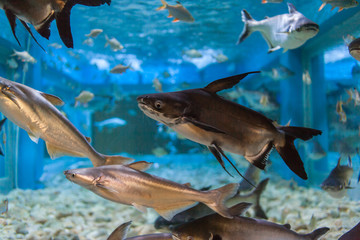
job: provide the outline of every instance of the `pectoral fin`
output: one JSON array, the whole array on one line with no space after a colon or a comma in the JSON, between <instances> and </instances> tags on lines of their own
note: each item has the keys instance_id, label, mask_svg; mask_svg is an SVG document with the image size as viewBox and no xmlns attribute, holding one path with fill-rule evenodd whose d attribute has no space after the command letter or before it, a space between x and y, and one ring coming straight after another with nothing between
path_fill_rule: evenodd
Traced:
<instances>
[{"instance_id":1,"label":"pectoral fin","mask_svg":"<svg viewBox=\"0 0 360 240\"><path fill-rule=\"evenodd\" d=\"M277 47L270 48L268 51L268 53L271 53L280 49L282 48L279 46L275 46Z\"/></svg>"},{"instance_id":2,"label":"pectoral fin","mask_svg":"<svg viewBox=\"0 0 360 240\"><path fill-rule=\"evenodd\" d=\"M190 201L183 201L181 202L174 203L171 205L162 205L157 208L154 208L155 211L164 218L169 221L177 214L190 208L196 205L197 203L198 202Z\"/></svg>"},{"instance_id":3,"label":"pectoral fin","mask_svg":"<svg viewBox=\"0 0 360 240\"><path fill-rule=\"evenodd\" d=\"M44 52L46 50L42 47L34 36L30 28L27 24L27 23L22 20L20 20L20 21L25 28L29 33L33 39L40 47Z\"/></svg>"},{"instance_id":4,"label":"pectoral fin","mask_svg":"<svg viewBox=\"0 0 360 240\"><path fill-rule=\"evenodd\" d=\"M229 173L224 164L224 161L222 159L221 154L217 151L215 147L208 146L208 148L210 151L215 157L226 172L232 177L233 177L233 175Z\"/></svg>"},{"instance_id":5,"label":"pectoral fin","mask_svg":"<svg viewBox=\"0 0 360 240\"><path fill-rule=\"evenodd\" d=\"M56 106L60 106L64 105L64 103L59 97L49 94L41 92L39 93L47 100L51 103Z\"/></svg>"},{"instance_id":6,"label":"pectoral fin","mask_svg":"<svg viewBox=\"0 0 360 240\"><path fill-rule=\"evenodd\" d=\"M15 29L16 27L16 21L17 17L8 9L4 9L8 20L11 27L12 32L16 40L20 46L21 46L21 45L16 35Z\"/></svg>"},{"instance_id":7,"label":"pectoral fin","mask_svg":"<svg viewBox=\"0 0 360 240\"><path fill-rule=\"evenodd\" d=\"M15 94L15 89L13 87L9 86L5 87L4 86L1 90L2 93L8 98L16 105L17 105L18 108L21 109L20 104L18 102L17 96Z\"/></svg>"},{"instance_id":8,"label":"pectoral fin","mask_svg":"<svg viewBox=\"0 0 360 240\"><path fill-rule=\"evenodd\" d=\"M220 133L224 134L226 133L222 131L205 123L199 121L193 118L189 117L183 117L184 122L189 122L202 129L206 131L208 131L216 133Z\"/></svg>"},{"instance_id":9,"label":"pectoral fin","mask_svg":"<svg viewBox=\"0 0 360 240\"><path fill-rule=\"evenodd\" d=\"M46 145L49 156L50 154L51 159L54 159L63 156L69 156L82 157L86 157L83 154L73 151L62 149L58 147L47 142L46 141Z\"/></svg>"}]
</instances>

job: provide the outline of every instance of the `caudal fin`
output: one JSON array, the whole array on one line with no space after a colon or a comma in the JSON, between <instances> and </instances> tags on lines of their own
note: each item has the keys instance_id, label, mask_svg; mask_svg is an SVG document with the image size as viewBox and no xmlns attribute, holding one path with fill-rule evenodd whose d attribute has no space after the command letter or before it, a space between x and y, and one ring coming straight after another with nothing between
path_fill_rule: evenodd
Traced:
<instances>
[{"instance_id":1,"label":"caudal fin","mask_svg":"<svg viewBox=\"0 0 360 240\"><path fill-rule=\"evenodd\" d=\"M325 227L317 229L310 233L305 235L308 238L306 239L312 240L316 240L318 239L323 235L329 231L329 228Z\"/></svg>"},{"instance_id":2,"label":"caudal fin","mask_svg":"<svg viewBox=\"0 0 360 240\"><path fill-rule=\"evenodd\" d=\"M163 5L162 6L157 8L156 10L158 11L163 10L165 10L167 6L167 4L165 0L161 0L161 1Z\"/></svg>"},{"instance_id":3,"label":"caudal fin","mask_svg":"<svg viewBox=\"0 0 360 240\"><path fill-rule=\"evenodd\" d=\"M262 208L260 203L260 199L262 194L266 188L267 185L269 181L269 178L266 178L259 183L256 188L253 192L255 194L256 198L256 202L254 206L255 214L256 217L259 218L268 219L268 218L265 212Z\"/></svg>"},{"instance_id":4,"label":"caudal fin","mask_svg":"<svg viewBox=\"0 0 360 240\"><path fill-rule=\"evenodd\" d=\"M310 139L314 136L321 134L322 132L318 130L314 129L301 127L296 127L282 126L277 128L285 133L285 144L281 146L281 145L275 143L276 149L289 168L300 177L305 180L307 179L307 175L305 170L304 165L294 145L294 141L297 137L305 141Z\"/></svg>"},{"instance_id":5,"label":"caudal fin","mask_svg":"<svg viewBox=\"0 0 360 240\"><path fill-rule=\"evenodd\" d=\"M240 36L239 37L237 44L239 44L249 36L252 32L252 30L250 26L249 27L249 22L251 21L255 21L248 12L244 9L243 9L241 13L242 15L242 20L244 23L245 24L242 32Z\"/></svg>"},{"instance_id":6,"label":"caudal fin","mask_svg":"<svg viewBox=\"0 0 360 240\"><path fill-rule=\"evenodd\" d=\"M214 190L208 191L207 199L202 202L206 204L206 205L222 216L228 218L233 218L233 217L229 211L229 210L225 205L226 200L227 200L232 197L236 194L239 187L239 183L232 183L224 186L220 188Z\"/></svg>"}]
</instances>

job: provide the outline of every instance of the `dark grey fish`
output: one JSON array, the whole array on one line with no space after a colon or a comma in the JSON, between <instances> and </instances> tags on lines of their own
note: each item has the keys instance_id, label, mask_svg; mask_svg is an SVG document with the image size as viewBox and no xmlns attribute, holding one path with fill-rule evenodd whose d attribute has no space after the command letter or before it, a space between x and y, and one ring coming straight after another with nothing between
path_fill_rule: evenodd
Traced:
<instances>
[{"instance_id":1,"label":"dark grey fish","mask_svg":"<svg viewBox=\"0 0 360 240\"><path fill-rule=\"evenodd\" d=\"M358 38L354 40L349 44L348 49L351 56L357 60L360 61L360 38Z\"/></svg>"},{"instance_id":2,"label":"dark grey fish","mask_svg":"<svg viewBox=\"0 0 360 240\"><path fill-rule=\"evenodd\" d=\"M137 99L139 108L149 117L154 119L166 125L188 139L207 146L214 155L225 170L226 170L222 157L223 156L232 164L224 153L224 150L237 154L243 155L251 163L261 169L265 168L268 156L273 148L275 147L289 168L302 178L307 180L307 175L305 171L303 163L294 145L294 139L299 138L305 141L311 139L313 136L321 134L321 131L309 128L300 127L280 126L274 124L274 122L265 116L253 110L236 103L226 100L215 93L222 90L231 88L249 74L258 72L250 72L218 80L211 83L204 88L193 89L175 92L148 94L140 96Z\"/></svg>"},{"instance_id":3,"label":"dark grey fish","mask_svg":"<svg viewBox=\"0 0 360 240\"><path fill-rule=\"evenodd\" d=\"M108 240L173 240L172 235L171 233L164 233L150 234L126 238L129 228L131 224L131 221L124 223L115 229L107 239Z\"/></svg>"},{"instance_id":4,"label":"dark grey fish","mask_svg":"<svg viewBox=\"0 0 360 240\"><path fill-rule=\"evenodd\" d=\"M173 226L186 223L214 213L215 212L204 204L200 203L199 204L187 210L176 215L169 221L161 217L161 216L157 218L154 224L155 228L157 229L170 227L170 230ZM243 195L240 194L240 191L238 194L226 201L226 206L229 207L233 206L242 202L248 202L254 204L255 217L260 218L267 219L266 213L262 208L260 204L260 198L266 187L269 180L268 178L259 183L257 187L250 193Z\"/></svg>"},{"instance_id":5,"label":"dark grey fish","mask_svg":"<svg viewBox=\"0 0 360 240\"><path fill-rule=\"evenodd\" d=\"M340 237L338 240L358 240L360 237L360 222L350 230Z\"/></svg>"},{"instance_id":6,"label":"dark grey fish","mask_svg":"<svg viewBox=\"0 0 360 240\"><path fill-rule=\"evenodd\" d=\"M240 203L230 209L231 213L235 216L233 219L227 219L216 214L212 214L188 223L178 226L172 231L174 240L206 240L210 239L215 240L248 240L252 239L261 240L314 240L318 239L330 229L326 227L317 229L308 234L299 234L291 230L289 224L281 225L271 222L263 220L244 217L240 216L251 204L245 203Z\"/></svg>"},{"instance_id":7,"label":"dark grey fish","mask_svg":"<svg viewBox=\"0 0 360 240\"><path fill-rule=\"evenodd\" d=\"M339 157L337 165L330 173L328 177L325 179L321 185L321 188L326 191L329 195L335 198L341 198L345 196L347 192L347 189L350 189L350 181L353 174L353 170L350 156L349 155L348 165L340 165L341 161L341 157Z\"/></svg>"},{"instance_id":8,"label":"dark grey fish","mask_svg":"<svg viewBox=\"0 0 360 240\"><path fill-rule=\"evenodd\" d=\"M238 188L238 184L232 183L220 188L209 191L199 191L191 188L185 185L142 172L148 168L150 164L146 162L137 162L126 166L120 165L116 165L68 170L64 172L67 179L83 187L108 200L119 203L133 206L142 211L146 211L147 208L152 208L160 215L169 221L177 214L194 206L198 202L202 202L217 212L225 217L233 218L228 211L225 202L236 194Z\"/></svg>"},{"instance_id":9,"label":"dark grey fish","mask_svg":"<svg viewBox=\"0 0 360 240\"><path fill-rule=\"evenodd\" d=\"M0 121L0 133L2 131L3 127L4 124L7 119L6 117ZM0 149L0 155L4 156L4 154L1 148Z\"/></svg>"},{"instance_id":10,"label":"dark grey fish","mask_svg":"<svg viewBox=\"0 0 360 240\"><path fill-rule=\"evenodd\" d=\"M36 42L41 47L33 35L31 30L27 23L29 23L34 26L35 30L44 38L49 39L50 33L50 25L53 20L56 20L58 31L61 38L65 45L70 48L73 48L73 41L70 23L70 13L73 6L77 4L88 6L99 6L105 4L111 5L111 0L39 0L0 0L0 8L4 10L10 24L13 34L19 45L21 45L15 33L16 23L16 19L19 19L22 24Z\"/></svg>"},{"instance_id":11,"label":"dark grey fish","mask_svg":"<svg viewBox=\"0 0 360 240\"><path fill-rule=\"evenodd\" d=\"M254 185L255 185L259 182L260 178L260 169L251 164L249 164L249 166L246 171L244 175L244 178ZM253 186L248 183L247 181L243 180L240 182L239 191L249 191L253 189Z\"/></svg>"}]
</instances>

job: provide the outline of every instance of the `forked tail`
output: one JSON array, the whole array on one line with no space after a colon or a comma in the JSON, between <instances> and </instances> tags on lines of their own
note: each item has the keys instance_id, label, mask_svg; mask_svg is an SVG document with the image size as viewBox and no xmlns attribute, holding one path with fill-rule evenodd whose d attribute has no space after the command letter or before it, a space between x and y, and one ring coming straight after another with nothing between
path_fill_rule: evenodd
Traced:
<instances>
[{"instance_id":1,"label":"forked tail","mask_svg":"<svg viewBox=\"0 0 360 240\"><path fill-rule=\"evenodd\" d=\"M225 205L226 200L227 200L232 197L236 194L239 187L239 183L230 183L220 188L213 190L207 192L206 199L202 201L204 203L213 210L222 216L228 218L233 218L233 217L230 213L228 208Z\"/></svg>"},{"instance_id":2,"label":"forked tail","mask_svg":"<svg viewBox=\"0 0 360 240\"><path fill-rule=\"evenodd\" d=\"M242 16L242 20L244 23L244 27L242 32L240 36L239 37L237 44L239 44L249 36L252 32L252 30L249 23L252 21L255 21L248 12L244 9L241 12Z\"/></svg>"},{"instance_id":3,"label":"forked tail","mask_svg":"<svg viewBox=\"0 0 360 240\"><path fill-rule=\"evenodd\" d=\"M314 136L321 134L322 132L319 130L308 128L300 127L281 126L277 129L285 133L285 143L286 144L282 145L275 143L276 149L289 168L300 177L303 179L307 179L307 175L304 168L304 165L294 145L294 141L297 137L305 141L310 139Z\"/></svg>"}]
</instances>

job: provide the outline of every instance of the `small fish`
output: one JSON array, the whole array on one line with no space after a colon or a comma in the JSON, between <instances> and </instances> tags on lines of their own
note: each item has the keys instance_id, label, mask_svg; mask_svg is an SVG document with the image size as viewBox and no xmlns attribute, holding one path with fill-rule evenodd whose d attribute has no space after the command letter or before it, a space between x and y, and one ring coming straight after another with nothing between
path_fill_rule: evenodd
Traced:
<instances>
[{"instance_id":1,"label":"small fish","mask_svg":"<svg viewBox=\"0 0 360 240\"><path fill-rule=\"evenodd\" d=\"M360 61L360 38L358 38L354 40L348 45L348 49L351 56L355 59L359 61Z\"/></svg>"},{"instance_id":2,"label":"small fish","mask_svg":"<svg viewBox=\"0 0 360 240\"><path fill-rule=\"evenodd\" d=\"M310 159L314 160L318 160L324 158L327 154L326 152L319 142L320 141L315 140L314 139L312 148L308 155Z\"/></svg>"},{"instance_id":3,"label":"small fish","mask_svg":"<svg viewBox=\"0 0 360 240\"><path fill-rule=\"evenodd\" d=\"M157 11L164 10L168 10L169 13L168 18L174 18L174 19L172 22L184 21L182 22L194 22L195 20L189 11L188 11L178 0L176 5L169 5L165 0L161 0L163 6L160 7L156 9Z\"/></svg>"},{"instance_id":4,"label":"small fish","mask_svg":"<svg viewBox=\"0 0 360 240\"><path fill-rule=\"evenodd\" d=\"M168 151L165 151L167 150L161 147L157 147L157 148L152 149L152 153L157 157L161 157L167 155L168 155Z\"/></svg>"},{"instance_id":5,"label":"small fish","mask_svg":"<svg viewBox=\"0 0 360 240\"><path fill-rule=\"evenodd\" d=\"M325 179L321 185L321 188L326 191L329 195L335 198L343 198L347 193L347 189L351 189L350 185L350 181L353 174L353 171L352 164L350 156L349 155L348 164L349 165L340 165L341 159L341 157L339 157L337 165L330 173L329 176Z\"/></svg>"},{"instance_id":6,"label":"small fish","mask_svg":"<svg viewBox=\"0 0 360 240\"><path fill-rule=\"evenodd\" d=\"M92 92L84 90L85 91L83 91L76 97L75 98L75 108L79 102L80 103L84 105L85 105L92 100L93 100L94 96L94 94Z\"/></svg>"},{"instance_id":7,"label":"small fish","mask_svg":"<svg viewBox=\"0 0 360 240\"><path fill-rule=\"evenodd\" d=\"M61 49L62 47L63 46L57 43L52 43L47 46L54 48L55 49Z\"/></svg>"},{"instance_id":8,"label":"small fish","mask_svg":"<svg viewBox=\"0 0 360 240\"><path fill-rule=\"evenodd\" d=\"M183 224L200 218L215 213L210 208L203 204L200 203L195 206L174 216L172 220L168 221L162 217L158 217L155 221L154 225L156 229L165 228L170 228L179 224ZM233 197L227 200L225 204L229 207L233 206L242 202L253 203L254 205L255 217L267 219L265 212L262 208L260 204L260 198L266 187L268 183L269 179L265 179L259 183L257 187L251 192L242 196L240 188L238 189L238 193Z\"/></svg>"},{"instance_id":9,"label":"small fish","mask_svg":"<svg viewBox=\"0 0 360 240\"><path fill-rule=\"evenodd\" d=\"M92 38L88 38L84 40L82 44L85 45L90 46L88 47L93 47L94 45L94 40Z\"/></svg>"},{"instance_id":10,"label":"small fish","mask_svg":"<svg viewBox=\"0 0 360 240\"><path fill-rule=\"evenodd\" d=\"M240 203L229 209L234 216L234 219L226 219L217 214L212 214L190 222L175 227L172 231L174 240L205 240L209 239L216 240L214 239L223 240L249 240L251 239L262 240L317 240L330 229L326 227L317 229L309 234L300 234L291 230L289 224L281 225L264 220L239 216L252 204L244 203Z\"/></svg>"},{"instance_id":11,"label":"small fish","mask_svg":"<svg viewBox=\"0 0 360 240\"><path fill-rule=\"evenodd\" d=\"M260 169L251 164L249 164L249 166L246 171L244 175L244 179L245 178L254 185L255 185L259 182L260 178ZM251 185L246 181L243 180L240 182L239 191L249 191L253 189L253 186Z\"/></svg>"},{"instance_id":12,"label":"small fish","mask_svg":"<svg viewBox=\"0 0 360 240\"><path fill-rule=\"evenodd\" d=\"M0 132L2 131L3 127L4 124L7 119L6 117L0 121ZM6 135L4 131L3 136L3 144L6 144ZM1 148L0 149L0 155L4 156L4 154Z\"/></svg>"},{"instance_id":13,"label":"small fish","mask_svg":"<svg viewBox=\"0 0 360 240\"><path fill-rule=\"evenodd\" d=\"M326 4L330 4L332 6L331 10L335 9L336 7L340 7L339 8L338 12L343 11L341 10L346 9L356 7L359 3L355 0L322 0L322 2L323 2L318 11L320 11L324 8Z\"/></svg>"},{"instance_id":14,"label":"small fish","mask_svg":"<svg viewBox=\"0 0 360 240\"><path fill-rule=\"evenodd\" d=\"M183 55L185 55L190 58L201 58L203 56L198 50L194 49L190 49L190 50L183 51Z\"/></svg>"},{"instance_id":15,"label":"small fish","mask_svg":"<svg viewBox=\"0 0 360 240\"><path fill-rule=\"evenodd\" d=\"M360 105L360 95L359 91L355 88L351 89L347 89L346 92L348 93L349 97L346 103L347 104L353 100L354 102L354 106L356 106Z\"/></svg>"},{"instance_id":16,"label":"small fish","mask_svg":"<svg viewBox=\"0 0 360 240\"><path fill-rule=\"evenodd\" d=\"M103 29L92 29L89 34L84 35L89 38L92 37L90 38L95 38L103 32Z\"/></svg>"},{"instance_id":17,"label":"small fish","mask_svg":"<svg viewBox=\"0 0 360 240\"><path fill-rule=\"evenodd\" d=\"M168 71L164 71L162 74L162 75L164 78L168 78L172 76L171 75Z\"/></svg>"},{"instance_id":18,"label":"small fish","mask_svg":"<svg viewBox=\"0 0 360 240\"><path fill-rule=\"evenodd\" d=\"M261 76L268 77L276 81L287 79L295 75L295 73L288 68L280 64L279 66L273 68L269 71L263 70L261 72Z\"/></svg>"},{"instance_id":19,"label":"small fish","mask_svg":"<svg viewBox=\"0 0 360 240\"><path fill-rule=\"evenodd\" d=\"M107 239L108 240L173 240L172 235L171 233L164 233L150 234L126 238L128 232L131 224L131 221L130 221L120 225L120 226L115 229Z\"/></svg>"},{"instance_id":20,"label":"small fish","mask_svg":"<svg viewBox=\"0 0 360 240\"><path fill-rule=\"evenodd\" d=\"M120 64L117 65L113 68L110 70L110 73L116 74L120 74L124 73L129 69L131 70L132 69L130 64L127 66Z\"/></svg>"},{"instance_id":21,"label":"small fish","mask_svg":"<svg viewBox=\"0 0 360 240\"><path fill-rule=\"evenodd\" d=\"M306 85L310 85L312 84L312 80L310 76L310 74L308 70L305 70L302 75L302 80Z\"/></svg>"},{"instance_id":22,"label":"small fish","mask_svg":"<svg viewBox=\"0 0 360 240\"><path fill-rule=\"evenodd\" d=\"M89 143L90 139L85 137L55 106L60 106L64 104L62 100L56 96L44 93L22 84L5 79L0 77L0 110L8 119L27 132L31 140L38 144L39 138L44 139L49 156L53 159L65 155L70 156L85 157L90 159L94 166L98 166L108 164L122 164L133 160L120 156L112 156L104 155L96 151Z\"/></svg>"},{"instance_id":23,"label":"small fish","mask_svg":"<svg viewBox=\"0 0 360 240\"><path fill-rule=\"evenodd\" d=\"M260 32L267 43L269 47L268 53L270 53L283 48L285 53L289 49L295 49L301 46L309 39L315 36L319 31L319 25L308 19L302 14L296 10L292 3L288 3L289 13L279 15L259 21L254 20L246 10L242 10L242 20L245 24L243 31L239 37L237 44L239 44L247 38L252 33L258 31Z\"/></svg>"},{"instance_id":24,"label":"small fish","mask_svg":"<svg viewBox=\"0 0 360 240\"><path fill-rule=\"evenodd\" d=\"M281 3L284 1L282 0L262 0L262 4L271 3Z\"/></svg>"},{"instance_id":25,"label":"small fish","mask_svg":"<svg viewBox=\"0 0 360 240\"><path fill-rule=\"evenodd\" d=\"M360 222L350 230L340 237L338 240L358 240L360 235Z\"/></svg>"},{"instance_id":26,"label":"small fish","mask_svg":"<svg viewBox=\"0 0 360 240\"><path fill-rule=\"evenodd\" d=\"M152 85L155 89L157 92L161 92L163 91L162 88L162 84L158 78L154 78L152 82L153 82L153 85Z\"/></svg>"},{"instance_id":27,"label":"small fish","mask_svg":"<svg viewBox=\"0 0 360 240\"><path fill-rule=\"evenodd\" d=\"M345 123L347 122L347 116L344 110L343 111L343 107L342 107L344 103L342 100L339 100L336 105L336 110L337 116L338 114L340 118L339 120L340 122Z\"/></svg>"},{"instance_id":28,"label":"small fish","mask_svg":"<svg viewBox=\"0 0 360 240\"><path fill-rule=\"evenodd\" d=\"M228 61L228 57L226 55L219 53L221 54L219 54L215 56L213 56L218 63L222 63Z\"/></svg>"},{"instance_id":29,"label":"small fish","mask_svg":"<svg viewBox=\"0 0 360 240\"><path fill-rule=\"evenodd\" d=\"M210 191L199 191L184 185L177 183L142 172L149 168L150 164L146 162L136 162L126 166L122 165L102 166L98 167L69 170L64 172L67 179L83 187L108 200L119 203L133 206L139 210L145 212L147 208L153 208L156 212L167 220L171 220L174 215L194 206L198 202L202 202L218 213L227 218L232 218L224 204L225 201L235 195L238 188L238 184L228 184L221 188Z\"/></svg>"},{"instance_id":30,"label":"small fish","mask_svg":"<svg viewBox=\"0 0 360 240\"><path fill-rule=\"evenodd\" d=\"M4 10L11 27L12 32L19 45L21 45L15 33L16 23L16 19L19 19L22 24L38 45L42 48L33 35L30 28L27 23L29 23L34 26L35 30L43 37L49 40L50 34L50 26L52 21L56 20L57 27L60 37L65 45L69 48L73 48L73 41L70 22L71 8L77 4L88 6L100 6L106 3L106 4L110 5L111 0L88 0L84 1L80 0L44 0L40 1L28 0L13 0L9 1L0 1L0 8Z\"/></svg>"},{"instance_id":31,"label":"small fish","mask_svg":"<svg viewBox=\"0 0 360 240\"><path fill-rule=\"evenodd\" d=\"M241 174L226 156L223 150L244 156L248 161L260 169L264 169L266 165L268 157L274 147L291 170L303 179L307 179L307 175L302 161L294 145L294 139L299 138L305 141L310 139L314 136L321 134L321 131L314 129L302 127L282 126L275 126L273 121L260 113L241 105L227 100L217 95L217 92L231 88L248 75L259 72L249 72L214 81L203 88L191 89L174 92L147 94L137 97L138 106L147 116L168 126L178 133L195 142L205 145L211 151L225 171L229 172L226 170L222 156L232 165L239 175Z\"/></svg>"},{"instance_id":32,"label":"small fish","mask_svg":"<svg viewBox=\"0 0 360 240\"><path fill-rule=\"evenodd\" d=\"M13 49L14 53L10 56L16 56L17 58L23 62L28 62L34 64L37 62L35 58L30 55L27 51L20 51L22 52L14 50Z\"/></svg>"},{"instance_id":33,"label":"small fish","mask_svg":"<svg viewBox=\"0 0 360 240\"><path fill-rule=\"evenodd\" d=\"M349 34L345 35L347 36L343 36L343 39L346 46L349 46L350 43L356 39L355 37Z\"/></svg>"},{"instance_id":34,"label":"small fish","mask_svg":"<svg viewBox=\"0 0 360 240\"><path fill-rule=\"evenodd\" d=\"M95 126L97 127L100 132L104 129L103 128L111 129L126 125L127 123L126 121L120 118L114 117L115 118L110 118L99 122L95 122Z\"/></svg>"},{"instance_id":35,"label":"small fish","mask_svg":"<svg viewBox=\"0 0 360 240\"><path fill-rule=\"evenodd\" d=\"M115 52L123 49L124 48L122 44L115 38L114 37L109 39L107 35L105 35L106 43L104 47L107 47L109 45L112 50L113 51Z\"/></svg>"},{"instance_id":36,"label":"small fish","mask_svg":"<svg viewBox=\"0 0 360 240\"><path fill-rule=\"evenodd\" d=\"M14 58L10 58L6 60L6 62L9 68L13 69L17 69L18 68L18 64Z\"/></svg>"},{"instance_id":37,"label":"small fish","mask_svg":"<svg viewBox=\"0 0 360 240\"><path fill-rule=\"evenodd\" d=\"M5 199L5 201L4 199L0 205L0 215L7 215L8 211L8 199Z\"/></svg>"}]
</instances>

